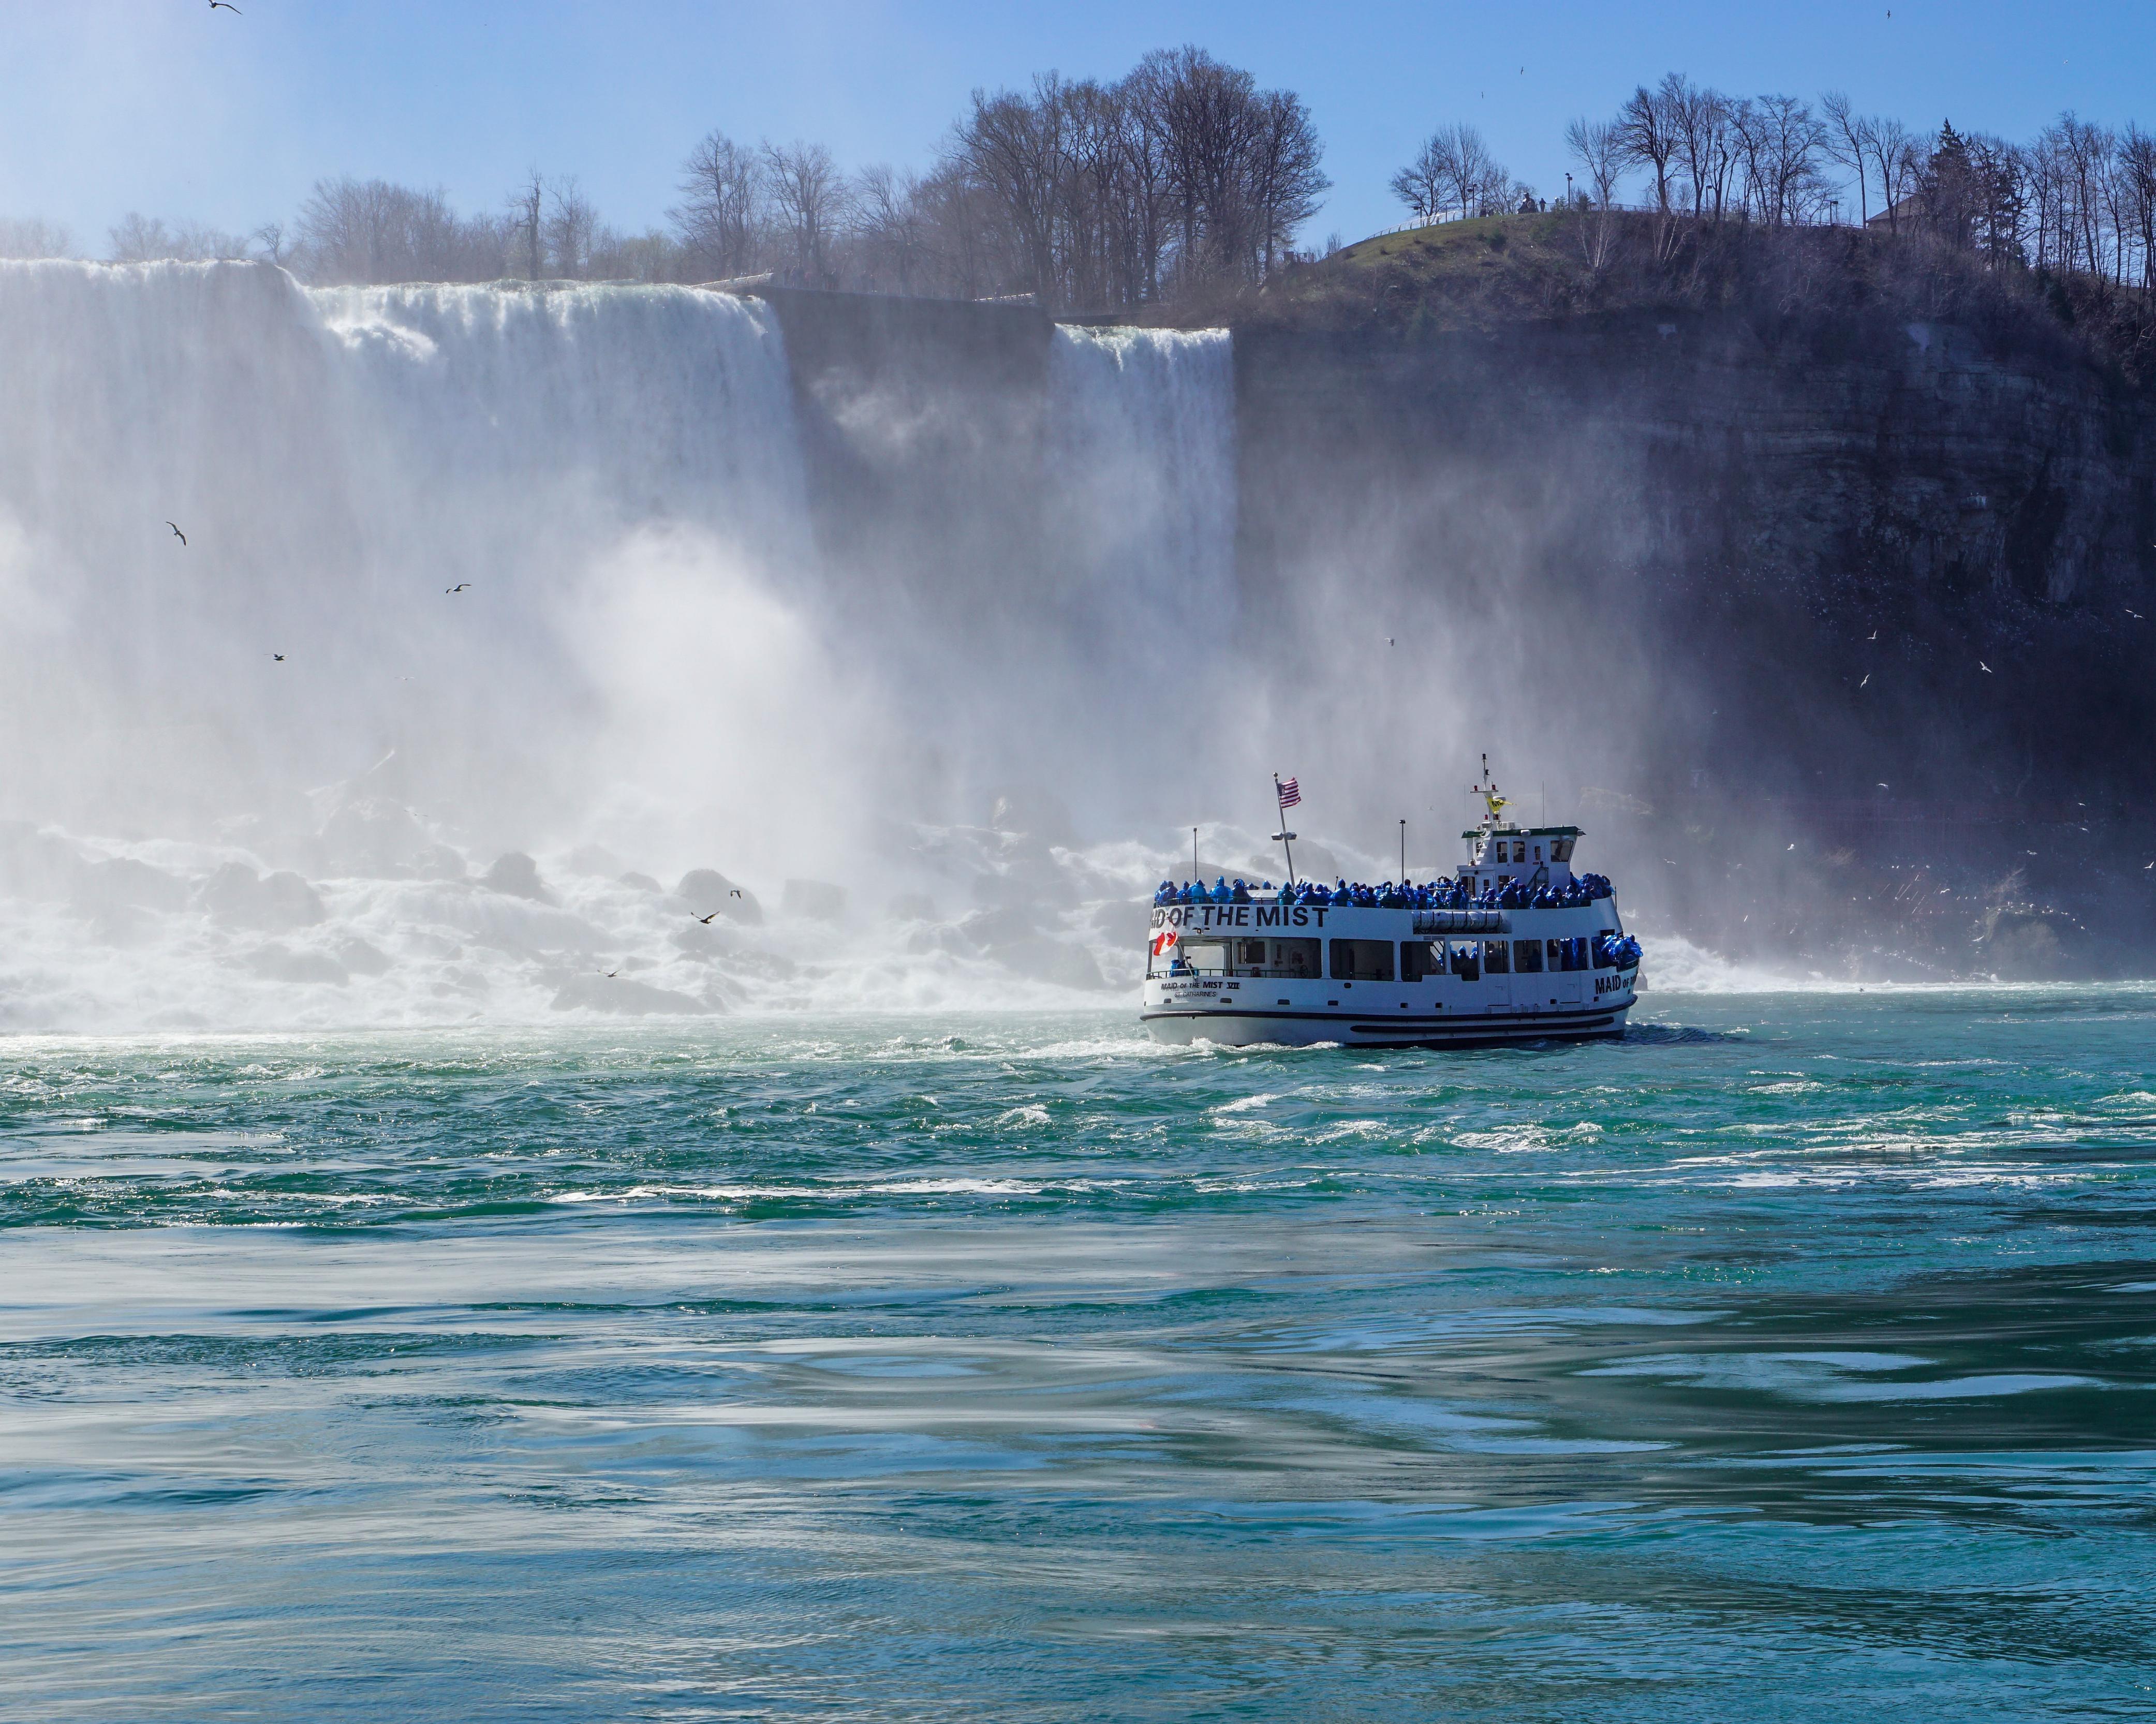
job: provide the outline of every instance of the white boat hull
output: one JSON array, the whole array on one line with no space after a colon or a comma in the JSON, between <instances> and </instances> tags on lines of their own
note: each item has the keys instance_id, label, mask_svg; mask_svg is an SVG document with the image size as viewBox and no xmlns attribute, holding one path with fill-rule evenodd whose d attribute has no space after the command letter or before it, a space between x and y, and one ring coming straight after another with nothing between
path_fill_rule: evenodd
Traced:
<instances>
[{"instance_id":1,"label":"white boat hull","mask_svg":"<svg viewBox=\"0 0 2156 1724\"><path fill-rule=\"evenodd\" d=\"M1630 999L1620 1006L1549 1007L1536 1011L1438 1016L1402 1012L1393 1017L1343 1011L1204 1008L1146 1010L1141 1016L1153 1039L1170 1044L1259 1045L1482 1046L1619 1037L1624 1034Z\"/></svg>"}]
</instances>

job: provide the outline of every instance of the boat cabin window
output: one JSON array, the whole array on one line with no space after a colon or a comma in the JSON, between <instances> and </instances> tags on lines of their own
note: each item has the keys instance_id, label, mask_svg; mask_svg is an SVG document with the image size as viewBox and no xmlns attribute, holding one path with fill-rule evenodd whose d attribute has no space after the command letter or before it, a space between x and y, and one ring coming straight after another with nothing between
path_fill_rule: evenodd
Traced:
<instances>
[{"instance_id":1,"label":"boat cabin window","mask_svg":"<svg viewBox=\"0 0 2156 1724\"><path fill-rule=\"evenodd\" d=\"M1543 943L1541 940L1524 939L1513 942L1513 952L1515 968L1517 972L1540 972L1543 967Z\"/></svg>"},{"instance_id":2,"label":"boat cabin window","mask_svg":"<svg viewBox=\"0 0 2156 1724\"><path fill-rule=\"evenodd\" d=\"M1320 942L1315 937L1273 939L1263 943L1268 946L1266 973L1278 977L1317 979L1321 976Z\"/></svg>"},{"instance_id":3,"label":"boat cabin window","mask_svg":"<svg viewBox=\"0 0 2156 1724\"><path fill-rule=\"evenodd\" d=\"M1553 862L1568 864L1577 839L1568 837L1553 841L1551 848L1551 859Z\"/></svg>"},{"instance_id":4,"label":"boat cabin window","mask_svg":"<svg viewBox=\"0 0 2156 1724\"><path fill-rule=\"evenodd\" d=\"M1589 943L1586 936L1565 938L1553 938L1547 942L1548 967L1552 971L1578 971L1588 968L1589 964L1587 948Z\"/></svg>"},{"instance_id":5,"label":"boat cabin window","mask_svg":"<svg viewBox=\"0 0 2156 1724\"><path fill-rule=\"evenodd\" d=\"M1447 942L1449 966L1453 975L1465 981L1478 981L1481 974L1481 956L1480 942Z\"/></svg>"},{"instance_id":6,"label":"boat cabin window","mask_svg":"<svg viewBox=\"0 0 2156 1724\"><path fill-rule=\"evenodd\" d=\"M1173 974L1195 973L1214 977L1230 973L1229 942L1221 939L1198 939L1185 937L1168 950L1165 972Z\"/></svg>"},{"instance_id":7,"label":"boat cabin window","mask_svg":"<svg viewBox=\"0 0 2156 1724\"><path fill-rule=\"evenodd\" d=\"M1484 943L1483 967L1487 972L1493 975L1510 972L1510 958L1507 942L1502 940L1490 940Z\"/></svg>"},{"instance_id":8,"label":"boat cabin window","mask_svg":"<svg viewBox=\"0 0 2156 1724\"><path fill-rule=\"evenodd\" d=\"M1388 982L1394 979L1394 943L1387 941L1336 939L1330 942L1332 976L1334 980Z\"/></svg>"},{"instance_id":9,"label":"boat cabin window","mask_svg":"<svg viewBox=\"0 0 2156 1724\"><path fill-rule=\"evenodd\" d=\"M1444 942L1416 941L1401 943L1399 979L1404 982L1418 982L1444 972L1445 964Z\"/></svg>"},{"instance_id":10,"label":"boat cabin window","mask_svg":"<svg viewBox=\"0 0 2156 1724\"><path fill-rule=\"evenodd\" d=\"M1320 974L1320 942L1314 938L1185 937L1161 957L1149 959L1147 975L1187 975L1276 977L1317 979Z\"/></svg>"},{"instance_id":11,"label":"boat cabin window","mask_svg":"<svg viewBox=\"0 0 2156 1724\"><path fill-rule=\"evenodd\" d=\"M1609 947L1604 944L1601 936L1594 936L1589 941L1593 966L1595 969L1606 969L1614 967L1614 960L1609 954Z\"/></svg>"}]
</instances>

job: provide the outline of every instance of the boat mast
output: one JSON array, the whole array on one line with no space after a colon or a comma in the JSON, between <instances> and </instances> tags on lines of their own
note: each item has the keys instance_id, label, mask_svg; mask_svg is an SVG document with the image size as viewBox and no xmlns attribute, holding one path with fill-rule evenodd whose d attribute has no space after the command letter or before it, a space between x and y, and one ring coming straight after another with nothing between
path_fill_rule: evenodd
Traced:
<instances>
[{"instance_id":1,"label":"boat mast","mask_svg":"<svg viewBox=\"0 0 2156 1724\"><path fill-rule=\"evenodd\" d=\"M1297 834L1287 829L1283 788L1278 773L1272 775L1276 789L1276 814L1281 829L1273 835L1273 840L1282 843L1286 857L1288 885L1292 888L1296 883L1292 861L1291 844Z\"/></svg>"}]
</instances>

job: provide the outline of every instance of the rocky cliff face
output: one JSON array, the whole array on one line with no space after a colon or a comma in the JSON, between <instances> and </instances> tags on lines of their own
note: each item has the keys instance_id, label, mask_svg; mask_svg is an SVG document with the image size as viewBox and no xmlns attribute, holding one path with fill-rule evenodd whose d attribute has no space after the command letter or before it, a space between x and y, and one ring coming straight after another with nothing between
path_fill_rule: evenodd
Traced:
<instances>
[{"instance_id":1,"label":"rocky cliff face","mask_svg":"<svg viewBox=\"0 0 2156 1724\"><path fill-rule=\"evenodd\" d=\"M1245 581L1307 637L1347 602L1411 624L1452 687L1432 711L1512 746L1525 729L1539 760L1568 760L1661 889L1651 896L1672 917L1741 948L1792 903L1845 925L1840 947L1905 944L1936 967L2032 916L2060 921L2059 949L2100 961L2075 918L2147 932L2148 803L2156 748L2156 413L2093 367L2000 351L1956 326L1856 320L1771 331L1742 318L1645 313L1424 336L1257 329L1238 338ZM1956 916L1918 930L1909 923L1911 870L1925 870ZM1789 847L1836 863L1741 881ZM1847 956L1832 940L1807 936L1820 962ZM1471 666L1445 641L1478 641Z\"/></svg>"}]
</instances>

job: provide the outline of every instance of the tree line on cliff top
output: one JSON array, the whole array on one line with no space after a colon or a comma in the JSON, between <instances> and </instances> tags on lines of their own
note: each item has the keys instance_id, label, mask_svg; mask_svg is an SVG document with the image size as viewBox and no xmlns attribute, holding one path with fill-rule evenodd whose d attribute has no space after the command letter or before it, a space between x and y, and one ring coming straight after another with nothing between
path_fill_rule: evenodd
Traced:
<instances>
[{"instance_id":1,"label":"tree line on cliff top","mask_svg":"<svg viewBox=\"0 0 2156 1724\"><path fill-rule=\"evenodd\" d=\"M978 91L926 172L876 165L849 172L818 142L748 142L714 130L685 156L667 228L625 233L604 221L572 177L527 174L493 211L459 213L442 192L346 177L320 181L290 224L270 222L247 236L131 214L110 233L110 259L264 257L319 284L547 279L701 281L760 275L796 285L966 298L1028 295L1055 310L1122 310L1256 288L1311 256L1293 249L1327 189L1322 146L1303 102L1191 46L1150 54L1113 82L1042 75L1027 90ZM1683 230L1738 226L1769 230L1848 221L1928 236L1994 262L2156 289L2156 138L2130 124L2118 132L2066 115L2025 145L1944 126L1935 136L1914 133L1897 120L1856 115L1845 97L1729 96L1675 74L1636 90L1610 118L1574 120L1565 138L1576 171L1554 198L1510 175L1471 126L1440 126L1389 183L1418 222L1553 209L1577 218L1585 263L1599 268L1623 220L1651 217L1656 248L1675 248ZM68 255L69 237L44 222L0 221L0 256Z\"/></svg>"},{"instance_id":2,"label":"tree line on cliff top","mask_svg":"<svg viewBox=\"0 0 2156 1724\"><path fill-rule=\"evenodd\" d=\"M1638 194L1631 209L1659 218L1661 244L1674 244L1681 223L1717 227L1734 223L1774 228L1844 222L1924 234L1995 262L2099 277L2147 292L2156 286L2156 137L2132 123L2118 131L2065 114L2025 145L1943 124L1936 136L1915 135L1898 119L1858 115L1845 95L1828 92L1815 106L1792 95L1731 96L1671 73L1654 87L1639 86L1612 118L1574 120L1565 132L1568 156L1577 166L1558 203L1589 218L1581 229L1589 264L1599 264L1627 184ZM1498 163L1473 126L1440 126L1389 186L1419 220L1504 213L1550 206Z\"/></svg>"}]
</instances>

